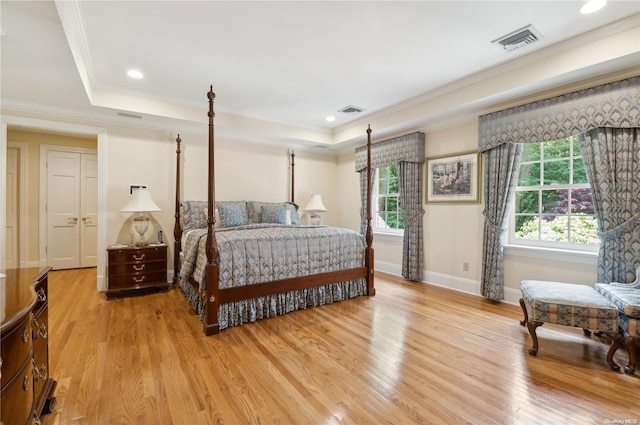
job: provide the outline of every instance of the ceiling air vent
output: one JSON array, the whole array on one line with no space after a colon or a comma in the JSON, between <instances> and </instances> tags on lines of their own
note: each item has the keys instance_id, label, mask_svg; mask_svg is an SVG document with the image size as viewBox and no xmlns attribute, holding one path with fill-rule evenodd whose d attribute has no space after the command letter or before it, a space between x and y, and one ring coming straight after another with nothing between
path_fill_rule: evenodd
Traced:
<instances>
[{"instance_id":1,"label":"ceiling air vent","mask_svg":"<svg viewBox=\"0 0 640 425\"><path fill-rule=\"evenodd\" d=\"M363 109L365 108L361 108L353 106L348 106L338 111L346 114L353 115L357 114L365 110Z\"/></svg>"},{"instance_id":2,"label":"ceiling air vent","mask_svg":"<svg viewBox=\"0 0 640 425\"><path fill-rule=\"evenodd\" d=\"M137 119L142 119L142 116L140 115L130 113L122 112L118 111L117 114L118 115L122 117Z\"/></svg>"},{"instance_id":3,"label":"ceiling air vent","mask_svg":"<svg viewBox=\"0 0 640 425\"><path fill-rule=\"evenodd\" d=\"M497 47L506 51L509 52L525 46L535 42L542 38L540 34L532 25L529 25L492 41Z\"/></svg>"}]
</instances>

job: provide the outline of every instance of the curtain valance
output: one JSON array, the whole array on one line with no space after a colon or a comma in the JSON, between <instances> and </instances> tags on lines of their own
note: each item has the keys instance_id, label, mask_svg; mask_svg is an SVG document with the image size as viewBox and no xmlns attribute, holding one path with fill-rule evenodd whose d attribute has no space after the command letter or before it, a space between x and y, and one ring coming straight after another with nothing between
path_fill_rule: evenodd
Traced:
<instances>
[{"instance_id":1,"label":"curtain valance","mask_svg":"<svg viewBox=\"0 0 640 425\"><path fill-rule=\"evenodd\" d=\"M375 143L371 145L371 156L372 168L380 168L395 164L401 161L419 163L423 163L425 158L425 135L421 132L416 132ZM367 148L364 146L356 149L355 166L356 171L359 172L367 167Z\"/></svg>"},{"instance_id":2,"label":"curtain valance","mask_svg":"<svg viewBox=\"0 0 640 425\"><path fill-rule=\"evenodd\" d=\"M560 139L600 127L631 128L640 126L640 75L630 78L554 97L485 115L479 117L479 127L478 150L483 152L505 143L524 143L543 142Z\"/></svg>"}]
</instances>

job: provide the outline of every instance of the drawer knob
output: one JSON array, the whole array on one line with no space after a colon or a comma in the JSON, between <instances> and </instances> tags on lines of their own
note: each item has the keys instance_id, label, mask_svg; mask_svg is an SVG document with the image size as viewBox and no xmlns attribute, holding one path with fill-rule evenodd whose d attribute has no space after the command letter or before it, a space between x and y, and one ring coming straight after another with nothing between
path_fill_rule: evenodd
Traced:
<instances>
[{"instance_id":1,"label":"drawer knob","mask_svg":"<svg viewBox=\"0 0 640 425\"><path fill-rule=\"evenodd\" d=\"M26 391L31 390L29 383L30 383L30 377L27 375L25 375L23 382L23 390Z\"/></svg>"},{"instance_id":2,"label":"drawer knob","mask_svg":"<svg viewBox=\"0 0 640 425\"><path fill-rule=\"evenodd\" d=\"M143 264L139 266L133 265L133 269L136 271L140 271L144 270L145 266L145 264Z\"/></svg>"},{"instance_id":3,"label":"drawer knob","mask_svg":"<svg viewBox=\"0 0 640 425\"><path fill-rule=\"evenodd\" d=\"M138 258L138 256L134 254L133 256L134 260L139 261L143 260L145 258L145 254L141 254Z\"/></svg>"},{"instance_id":4,"label":"drawer knob","mask_svg":"<svg viewBox=\"0 0 640 425\"><path fill-rule=\"evenodd\" d=\"M26 326L23 330L22 338L24 343L27 343L29 340L29 331L27 327Z\"/></svg>"},{"instance_id":5,"label":"drawer knob","mask_svg":"<svg viewBox=\"0 0 640 425\"><path fill-rule=\"evenodd\" d=\"M142 283L145 279L145 276L137 277L134 276L133 278L134 282L138 283Z\"/></svg>"}]
</instances>

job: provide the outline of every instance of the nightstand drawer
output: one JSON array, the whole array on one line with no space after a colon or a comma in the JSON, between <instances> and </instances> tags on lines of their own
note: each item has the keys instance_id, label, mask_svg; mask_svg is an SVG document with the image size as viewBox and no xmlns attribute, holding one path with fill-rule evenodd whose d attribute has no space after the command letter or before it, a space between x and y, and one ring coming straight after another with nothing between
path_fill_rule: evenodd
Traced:
<instances>
[{"instance_id":1,"label":"nightstand drawer","mask_svg":"<svg viewBox=\"0 0 640 425\"><path fill-rule=\"evenodd\" d=\"M121 249L109 250L109 263L126 263L145 262L157 260L162 260L166 262L166 247L154 247L150 248L145 248L137 250L125 249Z\"/></svg>"},{"instance_id":2,"label":"nightstand drawer","mask_svg":"<svg viewBox=\"0 0 640 425\"><path fill-rule=\"evenodd\" d=\"M134 288L137 286L142 286L157 283L167 283L166 275L166 271L161 271L157 272L141 274L125 275L109 275L109 288Z\"/></svg>"},{"instance_id":3,"label":"nightstand drawer","mask_svg":"<svg viewBox=\"0 0 640 425\"><path fill-rule=\"evenodd\" d=\"M166 259L162 259L157 261L149 262L123 263L113 263L109 265L109 275L133 274L137 274L141 273L143 274L156 271L166 271Z\"/></svg>"},{"instance_id":4,"label":"nightstand drawer","mask_svg":"<svg viewBox=\"0 0 640 425\"><path fill-rule=\"evenodd\" d=\"M152 245L148 246L115 246L108 249L109 256L108 271L108 283L109 287L106 294L107 299L138 293L148 292L149 290L166 291L169 287L167 280L167 245Z\"/></svg>"}]
</instances>

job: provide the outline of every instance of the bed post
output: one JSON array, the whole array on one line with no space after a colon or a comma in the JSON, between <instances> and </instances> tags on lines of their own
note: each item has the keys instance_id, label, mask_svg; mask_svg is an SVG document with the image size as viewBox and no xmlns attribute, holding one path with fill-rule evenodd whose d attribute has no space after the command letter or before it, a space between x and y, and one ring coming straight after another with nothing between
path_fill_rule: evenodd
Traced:
<instances>
[{"instance_id":1,"label":"bed post","mask_svg":"<svg viewBox=\"0 0 640 425\"><path fill-rule=\"evenodd\" d=\"M214 104L215 94L211 85L210 90L207 95L209 102L209 110L208 115L209 119L208 156L209 160L208 187L207 237L206 242L206 250L207 260L206 273L206 285L205 316L204 327L205 335L211 335L219 332L218 312L219 300L219 260L216 239L214 230L215 220L215 167L214 144Z\"/></svg>"},{"instance_id":2,"label":"bed post","mask_svg":"<svg viewBox=\"0 0 640 425\"><path fill-rule=\"evenodd\" d=\"M371 185L371 128L369 124L367 131L367 189L366 187L367 204L366 221L367 219L366 234L365 263L367 271L367 290L369 296L375 296L374 277L374 251L372 247L373 237L373 232L371 222L372 218Z\"/></svg>"},{"instance_id":3,"label":"bed post","mask_svg":"<svg viewBox=\"0 0 640 425\"><path fill-rule=\"evenodd\" d=\"M293 150L291 152L291 195L290 199L293 204L295 201L294 189L295 179L294 166L295 168L295 154Z\"/></svg>"},{"instance_id":4,"label":"bed post","mask_svg":"<svg viewBox=\"0 0 640 425\"><path fill-rule=\"evenodd\" d=\"M182 229L180 223L180 156L181 152L180 148L181 140L178 133L176 140L177 147L176 152L177 157L176 162L176 183L175 206L175 215L174 213L175 221L173 234L174 236L174 262L173 266L174 268L173 282L174 286L178 282L179 268L179 254L181 251L181 245Z\"/></svg>"}]
</instances>

